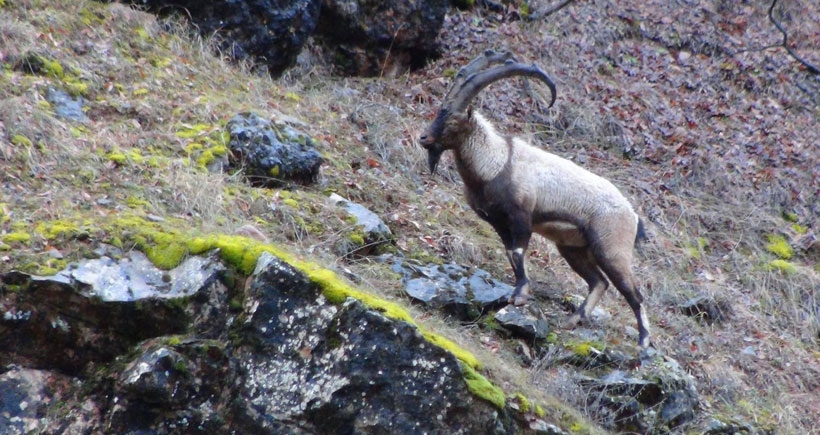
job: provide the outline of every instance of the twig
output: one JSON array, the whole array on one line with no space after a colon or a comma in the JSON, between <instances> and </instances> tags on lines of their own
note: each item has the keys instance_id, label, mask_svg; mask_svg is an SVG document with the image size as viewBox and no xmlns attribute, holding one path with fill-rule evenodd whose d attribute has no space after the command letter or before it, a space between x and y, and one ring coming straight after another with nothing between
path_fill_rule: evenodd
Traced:
<instances>
[{"instance_id":1,"label":"twig","mask_svg":"<svg viewBox=\"0 0 820 435\"><path fill-rule=\"evenodd\" d=\"M773 11L778 0L773 0L768 10L768 15L770 20L783 35L782 45L793 58L805 66L809 72L816 75L820 73L820 68L819 68L801 57L790 48L788 44L788 35L786 31L779 22L777 22L773 16Z\"/></svg>"}]
</instances>

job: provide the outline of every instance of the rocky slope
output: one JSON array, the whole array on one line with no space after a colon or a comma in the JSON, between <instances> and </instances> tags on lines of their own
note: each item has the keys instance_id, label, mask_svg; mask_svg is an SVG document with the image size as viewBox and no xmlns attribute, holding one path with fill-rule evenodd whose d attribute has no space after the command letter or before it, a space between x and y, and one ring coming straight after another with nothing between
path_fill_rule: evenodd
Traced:
<instances>
[{"instance_id":1,"label":"rocky slope","mask_svg":"<svg viewBox=\"0 0 820 435\"><path fill-rule=\"evenodd\" d=\"M769 2L578 2L545 17L542 3L504 3L448 12L438 38L443 57L420 71L392 78L363 79L334 77L320 47L308 44L294 67L275 80L219 59L218 43L199 38L180 25L115 3L8 0L0 3L0 174L0 310L1 366L0 426L12 432L146 430L161 433L209 431L326 432L332 427L367 433L420 424L429 431L565 432L664 431L811 433L818 414L818 258L818 78L776 44L783 38L766 14ZM537 297L530 315L541 328L538 335L524 335L491 305L414 305L404 287L452 279L454 289L477 276L509 283L506 261L494 234L462 202L457 174L445 159L437 177L428 177L416 136L433 115L454 70L487 48L512 49L518 58L539 63L559 84L556 108L544 111L540 91L511 81L491 88L478 104L504 132L520 134L603 175L624 189L650 224L650 242L640 248L638 272L645 289L657 354L638 361L630 312L618 297L605 297L591 324L570 331L558 327L585 289L548 244L535 241L530 259ZM230 119L250 112L304 134L296 145L312 144L323 159L320 172L307 177L314 184L249 182L245 165L232 145ZM141 251L152 264L151 289L132 287L117 302L81 279L84 262L98 261L114 270L136 258ZM790 33L790 47L817 65L817 7L808 2L778 5L772 12ZM391 232L373 239L333 193L374 213ZM178 265L206 260L210 278L186 288ZM277 180L282 168L272 164L265 171Z\"/></svg>"}]
</instances>

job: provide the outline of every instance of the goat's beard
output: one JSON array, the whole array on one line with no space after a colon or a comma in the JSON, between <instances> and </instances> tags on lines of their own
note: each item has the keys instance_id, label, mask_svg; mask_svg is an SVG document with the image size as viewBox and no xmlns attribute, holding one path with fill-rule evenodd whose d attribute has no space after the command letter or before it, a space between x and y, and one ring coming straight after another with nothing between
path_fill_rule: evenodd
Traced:
<instances>
[{"instance_id":1,"label":"goat's beard","mask_svg":"<svg viewBox=\"0 0 820 435\"><path fill-rule=\"evenodd\" d=\"M439 161L443 152L443 150L436 146L428 149L428 157L427 155L428 166L430 170L431 175L435 174L436 169Z\"/></svg>"}]
</instances>

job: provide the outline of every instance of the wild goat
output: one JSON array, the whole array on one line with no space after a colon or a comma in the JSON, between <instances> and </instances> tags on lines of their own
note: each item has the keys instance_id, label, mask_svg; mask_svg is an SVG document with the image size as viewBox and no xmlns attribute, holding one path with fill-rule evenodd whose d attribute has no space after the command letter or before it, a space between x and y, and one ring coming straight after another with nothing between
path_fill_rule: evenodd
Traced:
<instances>
[{"instance_id":1,"label":"wild goat","mask_svg":"<svg viewBox=\"0 0 820 435\"><path fill-rule=\"evenodd\" d=\"M485 118L471 107L471 102L480 91L498 80L516 76L534 77L549 86L552 96L549 107L555 103L556 91L554 83L540 68L519 63L508 53L496 53L489 51L462 68L458 73L434 120L420 138L420 143L428 152L428 163L432 175L444 150L453 150L458 171L464 182L467 201L473 210L493 227L501 238L516 279L515 288L509 302L518 305L526 304L530 295L525 258L532 232L538 233L555 243L559 252L568 263L589 285L589 295L568 321L571 326L586 319L609 285L608 278L626 299L637 319L640 346L646 348L649 344L648 321L641 305L643 298L636 285L632 270L632 251L638 237L643 235L642 223L628 201L611 182L584 169L570 161L534 147L519 138L501 136Z\"/></svg>"}]
</instances>

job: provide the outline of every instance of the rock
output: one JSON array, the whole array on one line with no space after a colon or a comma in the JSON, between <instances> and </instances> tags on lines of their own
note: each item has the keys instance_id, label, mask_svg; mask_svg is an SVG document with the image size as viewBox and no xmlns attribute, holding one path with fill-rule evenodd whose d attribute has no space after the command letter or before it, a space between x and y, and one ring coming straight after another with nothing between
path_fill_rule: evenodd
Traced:
<instances>
[{"instance_id":1,"label":"rock","mask_svg":"<svg viewBox=\"0 0 820 435\"><path fill-rule=\"evenodd\" d=\"M53 107L55 115L62 118L82 123L89 123L90 119L86 115L83 109L85 105L85 99L81 97L73 97L66 92L49 87L46 93L46 99Z\"/></svg>"},{"instance_id":2,"label":"rock","mask_svg":"<svg viewBox=\"0 0 820 435\"><path fill-rule=\"evenodd\" d=\"M436 40L443 23L448 6L448 0L390 0L379 2L356 0L323 0L321 13L316 33L331 52L330 58L340 72L347 75L378 76L394 76L422 66L432 57L437 56L438 47Z\"/></svg>"},{"instance_id":3,"label":"rock","mask_svg":"<svg viewBox=\"0 0 820 435\"><path fill-rule=\"evenodd\" d=\"M515 335L530 340L541 340L546 339L549 332L549 325L543 313L533 303L526 306L521 306L507 305L495 313L494 317L497 322L505 328L509 330Z\"/></svg>"},{"instance_id":4,"label":"rock","mask_svg":"<svg viewBox=\"0 0 820 435\"><path fill-rule=\"evenodd\" d=\"M235 389L236 376L224 343L216 340L188 339L180 341L159 338L147 341L142 347L142 352L117 376L112 393L111 409L106 422L109 431L119 433L134 433L142 430L157 433L227 433L226 426L230 399Z\"/></svg>"},{"instance_id":5,"label":"rock","mask_svg":"<svg viewBox=\"0 0 820 435\"><path fill-rule=\"evenodd\" d=\"M189 375L186 362L183 356L168 347L162 346L142 354L137 360L129 364L120 376L120 383L128 393L147 403L173 408L177 408L188 399L188 388L180 388L180 384L191 384L188 380Z\"/></svg>"},{"instance_id":6,"label":"rock","mask_svg":"<svg viewBox=\"0 0 820 435\"><path fill-rule=\"evenodd\" d=\"M108 362L142 340L163 335L184 333L196 321L195 329L205 333L224 330L224 313L221 325L212 324L215 311L224 311L226 304L212 297L216 279L223 267L209 258L193 257L174 270L166 272L158 271L140 252L133 252L119 262L106 257L83 261L51 277L41 277L15 272L2 275L3 285L17 285L18 291L0 293L0 348L9 350L0 353L0 367L12 363L34 368L54 368L71 375L81 373L88 365ZM202 304L195 308L187 303L197 301Z\"/></svg>"},{"instance_id":7,"label":"rock","mask_svg":"<svg viewBox=\"0 0 820 435\"><path fill-rule=\"evenodd\" d=\"M48 372L17 367L11 367L11 369L0 375L0 428L4 433L15 434L21 434L30 433L39 427L39 415L43 410L45 402L53 398L53 393L49 387L50 376Z\"/></svg>"},{"instance_id":8,"label":"rock","mask_svg":"<svg viewBox=\"0 0 820 435\"><path fill-rule=\"evenodd\" d=\"M475 319L488 310L504 305L513 291L513 287L491 278L488 272L478 269L472 273L464 267L454 264L419 266L400 263L399 259L394 259L393 271L402 274L406 293L414 299L434 309L439 309L464 320Z\"/></svg>"},{"instance_id":9,"label":"rock","mask_svg":"<svg viewBox=\"0 0 820 435\"><path fill-rule=\"evenodd\" d=\"M245 431L254 433L263 428L277 428L283 432L336 433L480 433L499 422L497 411L485 402L475 399L466 389L459 364L451 354L427 342L416 328L406 323L389 319L352 299L339 306L329 304L315 285L289 266L264 253L246 297L246 341L253 344L238 349L241 372L245 374L240 383L240 397L248 411Z\"/></svg>"},{"instance_id":10,"label":"rock","mask_svg":"<svg viewBox=\"0 0 820 435\"><path fill-rule=\"evenodd\" d=\"M587 391L588 405L598 408L594 412L602 418L606 429L639 433L665 433L694 420L699 401L693 378L682 370L674 360L669 359L645 365L634 371L614 370L599 378L582 375L580 383Z\"/></svg>"},{"instance_id":11,"label":"rock","mask_svg":"<svg viewBox=\"0 0 820 435\"><path fill-rule=\"evenodd\" d=\"M230 135L229 146L235 158L233 165L243 168L248 179L253 185L270 187L281 186L286 180L308 185L317 179L323 159L316 149L313 140L305 134L283 123L278 125L253 113L242 113L233 117L227 125Z\"/></svg>"},{"instance_id":12,"label":"rock","mask_svg":"<svg viewBox=\"0 0 820 435\"><path fill-rule=\"evenodd\" d=\"M352 202L334 193L328 198L331 204L344 209L355 221L356 230L345 237L342 242L337 245L336 250L337 254L344 257L363 256L379 253L379 248L389 243L394 239L391 231L378 215L361 205Z\"/></svg>"},{"instance_id":13,"label":"rock","mask_svg":"<svg viewBox=\"0 0 820 435\"><path fill-rule=\"evenodd\" d=\"M115 253L115 249L97 249L100 258L80 262L49 278L14 272L0 275L0 395L0 433L273 433L513 433L522 431L526 423L470 393L460 362L450 353L428 341L414 325L391 319L351 298L341 304L331 304L317 285L301 272L267 253L262 255L248 285L234 288L224 285L231 273L211 257L192 257L173 271L158 271L141 254L131 253L117 262L103 255Z\"/></svg>"},{"instance_id":14,"label":"rock","mask_svg":"<svg viewBox=\"0 0 820 435\"><path fill-rule=\"evenodd\" d=\"M271 75L278 76L295 63L299 53L316 26L320 11L321 0L242 0L201 2L197 0L130 0L135 4L147 6L150 11L164 15L177 14L186 19L190 19L203 36L218 35L222 52L228 54L237 60L252 59L258 64L266 66Z\"/></svg>"},{"instance_id":15,"label":"rock","mask_svg":"<svg viewBox=\"0 0 820 435\"><path fill-rule=\"evenodd\" d=\"M709 324L720 323L728 319L732 312L731 306L728 302L722 301L718 301L713 298L705 296L699 296L689 300L678 306L680 312L686 315L694 317L700 321Z\"/></svg>"}]
</instances>

